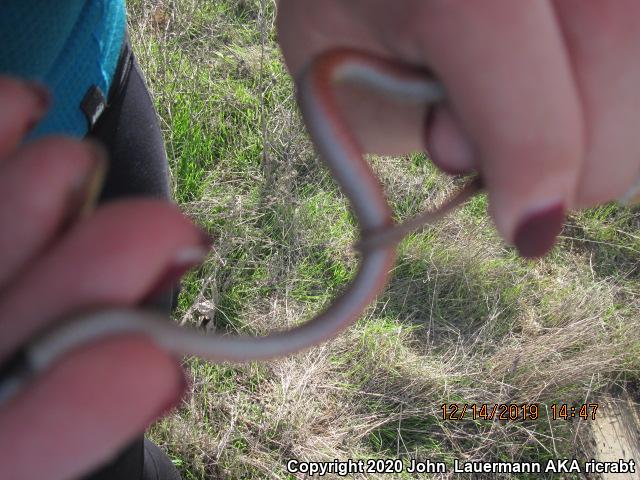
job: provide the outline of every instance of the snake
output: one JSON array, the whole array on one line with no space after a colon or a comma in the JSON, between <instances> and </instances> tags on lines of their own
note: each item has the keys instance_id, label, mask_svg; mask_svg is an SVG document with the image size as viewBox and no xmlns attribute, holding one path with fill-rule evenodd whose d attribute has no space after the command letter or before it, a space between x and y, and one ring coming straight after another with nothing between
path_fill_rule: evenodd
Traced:
<instances>
[{"instance_id":1,"label":"snake","mask_svg":"<svg viewBox=\"0 0 640 480\"><path fill-rule=\"evenodd\" d=\"M445 100L445 89L427 70L363 51L346 48L337 48L320 53L309 62L295 79L298 104L305 124L315 148L350 203L360 231L360 238L355 247L360 256L358 269L353 279L325 310L306 322L290 329L259 336L223 334L206 334L196 328L182 327L159 313L148 310L126 308L106 309L72 317L49 326L12 354L0 367L0 405L14 396L31 380L48 369L60 358L73 349L109 336L128 334L143 334L166 351L183 356L195 356L213 362L238 363L271 359L295 353L333 338L355 322L385 288L395 261L397 245L406 235L438 220L469 199L483 188L479 175L473 177L440 205L399 224L395 223L381 183L368 162L347 123L336 96L336 86L345 83L365 88L401 102L423 105L428 109Z\"/></svg>"}]
</instances>

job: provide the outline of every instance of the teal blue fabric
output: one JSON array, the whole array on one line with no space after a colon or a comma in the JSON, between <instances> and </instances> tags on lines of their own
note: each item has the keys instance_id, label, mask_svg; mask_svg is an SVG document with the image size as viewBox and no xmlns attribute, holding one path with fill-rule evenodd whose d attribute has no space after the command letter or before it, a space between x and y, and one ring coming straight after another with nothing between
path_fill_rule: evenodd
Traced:
<instances>
[{"instance_id":1,"label":"teal blue fabric","mask_svg":"<svg viewBox=\"0 0 640 480\"><path fill-rule=\"evenodd\" d=\"M49 134L63 134L81 137L88 133L88 122L80 107L83 98L92 85L98 86L106 96L109 91L125 36L126 24L125 0L0 0L0 74L38 81L46 85L52 93L52 107L50 112L36 127L30 138L34 138Z\"/></svg>"}]
</instances>

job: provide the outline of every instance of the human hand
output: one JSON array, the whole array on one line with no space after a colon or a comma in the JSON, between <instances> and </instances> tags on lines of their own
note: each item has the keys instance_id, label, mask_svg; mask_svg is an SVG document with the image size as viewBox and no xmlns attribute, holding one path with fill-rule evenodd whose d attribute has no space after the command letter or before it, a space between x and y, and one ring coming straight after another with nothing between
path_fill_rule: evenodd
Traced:
<instances>
[{"instance_id":1,"label":"human hand","mask_svg":"<svg viewBox=\"0 0 640 480\"><path fill-rule=\"evenodd\" d=\"M46 110L46 96L36 87L0 76L0 268L0 363L4 360L40 328L69 315L100 307L135 306L204 257L207 240L174 206L155 200L116 201L89 214L86 210L105 165L104 153L94 144L62 138L50 138L27 145L19 145L24 135ZM0 407L0 462L3 478L20 479L46 478L53 480L79 476L110 457L161 414L176 404L185 390L184 377L178 362L141 336L128 335L100 341L67 354L46 373Z\"/></svg>"},{"instance_id":2,"label":"human hand","mask_svg":"<svg viewBox=\"0 0 640 480\"><path fill-rule=\"evenodd\" d=\"M447 172L479 171L488 190L491 214L501 235L527 258L545 254L553 244L568 210L593 206L622 196L640 177L640 136L635 131L640 119L640 95L635 91L640 83L640 62L635 61L640 50L640 4L631 0L615 2L586 2L570 0L516 2L505 0L487 2L399 0L392 5L382 0L330 0L319 2L308 0L280 0L278 8L278 36L289 70L296 77L305 64L318 53L336 47L357 48L402 62L428 68L445 86L448 101L424 113L424 107L399 106L351 86L340 86L337 91L349 124L366 152L401 154L426 148L434 162Z\"/></svg>"}]
</instances>

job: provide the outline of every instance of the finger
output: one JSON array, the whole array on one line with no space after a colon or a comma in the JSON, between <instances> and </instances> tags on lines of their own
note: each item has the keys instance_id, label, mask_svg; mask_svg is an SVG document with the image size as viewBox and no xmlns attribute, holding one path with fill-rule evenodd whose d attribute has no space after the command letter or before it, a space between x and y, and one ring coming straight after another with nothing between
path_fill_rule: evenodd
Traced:
<instances>
[{"instance_id":1,"label":"finger","mask_svg":"<svg viewBox=\"0 0 640 480\"><path fill-rule=\"evenodd\" d=\"M72 230L39 261L22 274L0 297L0 329L5 333L0 338L0 358L12 351L42 326L53 320L81 310L107 305L115 306L133 306L162 286L175 281L188 269L201 262L207 252L208 239L173 206L158 200L130 200L113 203L98 209L93 216L81 222Z\"/></svg>"},{"instance_id":2,"label":"finger","mask_svg":"<svg viewBox=\"0 0 640 480\"><path fill-rule=\"evenodd\" d=\"M439 168L450 174L462 174L471 172L476 166L471 145L450 108L445 104L426 105L419 103L404 102L381 94L370 89L344 82L334 87L341 113L358 143L365 152L386 155L402 155L427 149L430 157Z\"/></svg>"},{"instance_id":3,"label":"finger","mask_svg":"<svg viewBox=\"0 0 640 480\"><path fill-rule=\"evenodd\" d=\"M122 445L144 430L155 418L175 405L185 389L185 379L177 362L143 338L134 336L109 339L75 350L58 361L46 375L37 380L0 410L0 461L5 478L22 479L46 478L51 480L73 478L110 459Z\"/></svg>"},{"instance_id":4,"label":"finger","mask_svg":"<svg viewBox=\"0 0 640 480\"><path fill-rule=\"evenodd\" d=\"M640 81L640 65L636 60L640 52L640 4L634 0L622 0L614 2L582 2L571 0L554 2L572 59L582 98L587 124L587 145L586 158L576 198L576 207L581 208L589 207L621 197L640 177L640 136L637 131L640 108L640 97L637 92Z\"/></svg>"},{"instance_id":5,"label":"finger","mask_svg":"<svg viewBox=\"0 0 640 480\"><path fill-rule=\"evenodd\" d=\"M442 2L402 1L391 11L386 3L379 0L365 3L331 2L329 6L308 1L286 2L287 8L279 9L278 28L288 66L294 75L315 53L337 46L351 46L395 57L406 63L428 66L445 85L453 112L467 135L489 191L490 209L498 229L504 238L517 246L521 254L527 257L541 256L551 247L562 224L565 211L572 206L584 151L582 111L560 31L549 1L512 2L508 0L474 3L458 1ZM310 46L295 40L306 35L311 39Z\"/></svg>"},{"instance_id":6,"label":"finger","mask_svg":"<svg viewBox=\"0 0 640 480\"><path fill-rule=\"evenodd\" d=\"M536 257L546 253L553 243L561 227L566 209L571 207L580 172L584 141L581 108L562 38L551 7L543 1L515 2L508 0L495 0L491 2L425 2L419 15L404 30L398 41L415 45L419 39L421 47L414 54L424 56L446 86L450 104L477 153L482 175L489 191L490 209L498 229L506 240L515 244L524 257ZM417 32L418 38L405 38L412 32Z\"/></svg>"},{"instance_id":7,"label":"finger","mask_svg":"<svg viewBox=\"0 0 640 480\"><path fill-rule=\"evenodd\" d=\"M0 76L0 120L0 164L6 155L13 151L22 139L45 114L49 107L50 101L48 92L44 87L34 83L29 83L6 77Z\"/></svg>"},{"instance_id":8,"label":"finger","mask_svg":"<svg viewBox=\"0 0 640 480\"><path fill-rule=\"evenodd\" d=\"M78 215L82 208L94 201L106 167L106 155L95 145L61 138L51 138L27 146L5 163L0 171L0 251L12 253L5 256L0 264L0 288L50 241L63 224L70 222L73 217Z\"/></svg>"},{"instance_id":9,"label":"finger","mask_svg":"<svg viewBox=\"0 0 640 480\"><path fill-rule=\"evenodd\" d=\"M461 174L468 173L476 167L471 146L462 130L460 124L446 104L440 103L428 105L417 102L409 102L381 94L371 89L344 80L334 87L341 113L358 143L365 152L386 155L401 155L426 149L434 163L445 172L452 174ZM425 79L431 78L425 74Z\"/></svg>"},{"instance_id":10,"label":"finger","mask_svg":"<svg viewBox=\"0 0 640 480\"><path fill-rule=\"evenodd\" d=\"M378 34L370 32L366 19L361 21L352 15L350 2L330 1L324 2L280 0L277 22L279 39L289 71L295 78L309 60L321 52L332 48L348 46L387 58L393 58L389 51L378 43ZM334 87L338 104L347 124L364 152L386 155L397 155L424 150L424 139L423 124L425 116L425 105L399 102L356 84L344 82ZM312 41L301 42L300 39L312 34Z\"/></svg>"},{"instance_id":11,"label":"finger","mask_svg":"<svg viewBox=\"0 0 640 480\"><path fill-rule=\"evenodd\" d=\"M427 113L427 117L425 121L424 141L429 157L442 171L454 175L468 174L477 168L472 147L468 140L468 136L463 132L460 123L446 105L434 105Z\"/></svg>"}]
</instances>

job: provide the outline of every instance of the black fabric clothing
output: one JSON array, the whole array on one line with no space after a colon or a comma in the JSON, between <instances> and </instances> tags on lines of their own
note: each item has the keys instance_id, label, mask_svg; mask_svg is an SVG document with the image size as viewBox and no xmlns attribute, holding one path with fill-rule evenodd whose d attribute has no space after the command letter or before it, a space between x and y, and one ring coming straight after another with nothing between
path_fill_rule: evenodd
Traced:
<instances>
[{"instance_id":1,"label":"black fabric clothing","mask_svg":"<svg viewBox=\"0 0 640 480\"><path fill-rule=\"evenodd\" d=\"M88 476L83 480L143 480L143 469L145 462L144 448L145 438L140 436L127 446L112 460ZM162 476L153 480L164 480Z\"/></svg>"},{"instance_id":2,"label":"black fabric clothing","mask_svg":"<svg viewBox=\"0 0 640 480\"><path fill-rule=\"evenodd\" d=\"M89 136L102 142L106 147L110 156L110 165L102 194L101 201L106 201L118 198L144 195L170 199L167 159L162 135L152 100L137 62L127 46L125 46L109 97L108 106L100 118Z\"/></svg>"},{"instance_id":3,"label":"black fabric clothing","mask_svg":"<svg viewBox=\"0 0 640 480\"><path fill-rule=\"evenodd\" d=\"M144 465L142 477L142 480L182 480L181 477L173 464L169 458L159 447L149 440L145 438L143 447L144 449Z\"/></svg>"},{"instance_id":4,"label":"black fabric clothing","mask_svg":"<svg viewBox=\"0 0 640 480\"><path fill-rule=\"evenodd\" d=\"M109 153L110 163L100 201L105 202L124 197L143 196L170 199L167 159L162 135L152 100L137 62L131 52L127 41L123 49L114 80L108 96L107 106L88 136L102 143ZM180 480L180 476L168 457L154 444L140 436L118 454L114 459L85 478L85 480ZM170 312L173 296L169 294L152 306Z\"/></svg>"}]
</instances>

